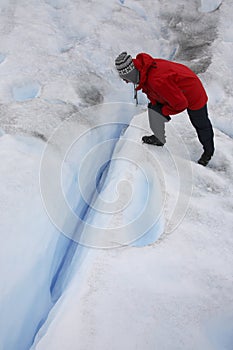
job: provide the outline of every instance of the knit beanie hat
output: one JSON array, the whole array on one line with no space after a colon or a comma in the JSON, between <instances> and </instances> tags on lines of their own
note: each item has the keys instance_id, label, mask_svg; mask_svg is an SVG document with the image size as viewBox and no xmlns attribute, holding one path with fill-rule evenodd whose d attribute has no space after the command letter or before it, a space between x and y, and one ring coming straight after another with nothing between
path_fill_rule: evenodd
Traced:
<instances>
[{"instance_id":1,"label":"knit beanie hat","mask_svg":"<svg viewBox=\"0 0 233 350\"><path fill-rule=\"evenodd\" d=\"M121 78L136 84L139 82L139 71L135 68L132 57L125 52L123 52L116 58L115 63L115 65L118 72Z\"/></svg>"}]
</instances>

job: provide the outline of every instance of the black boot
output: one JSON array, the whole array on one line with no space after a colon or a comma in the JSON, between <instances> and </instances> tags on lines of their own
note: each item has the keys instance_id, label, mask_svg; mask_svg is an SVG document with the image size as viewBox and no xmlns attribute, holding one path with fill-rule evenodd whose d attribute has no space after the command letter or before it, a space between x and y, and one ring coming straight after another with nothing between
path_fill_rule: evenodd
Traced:
<instances>
[{"instance_id":1,"label":"black boot","mask_svg":"<svg viewBox=\"0 0 233 350\"><path fill-rule=\"evenodd\" d=\"M204 166L206 166L209 162L212 156L204 152L201 156L199 160L198 159L198 163Z\"/></svg>"},{"instance_id":2,"label":"black boot","mask_svg":"<svg viewBox=\"0 0 233 350\"><path fill-rule=\"evenodd\" d=\"M143 136L142 138L142 142L145 143L158 146L164 146L164 143L163 143L158 139L154 136L156 135L153 135L149 136Z\"/></svg>"}]
</instances>

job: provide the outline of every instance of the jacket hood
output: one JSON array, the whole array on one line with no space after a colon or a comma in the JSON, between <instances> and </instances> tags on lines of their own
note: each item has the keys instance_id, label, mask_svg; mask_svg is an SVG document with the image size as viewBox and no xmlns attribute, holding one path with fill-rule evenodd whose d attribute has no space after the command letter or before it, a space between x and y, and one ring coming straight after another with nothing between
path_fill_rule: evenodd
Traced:
<instances>
[{"instance_id":1,"label":"jacket hood","mask_svg":"<svg viewBox=\"0 0 233 350\"><path fill-rule=\"evenodd\" d=\"M136 90L140 90L143 86L147 78L147 76L148 72L151 67L156 67L156 63L154 58L148 54L144 53L139 53L133 61L134 64L136 68L140 73L140 79L139 84Z\"/></svg>"}]
</instances>

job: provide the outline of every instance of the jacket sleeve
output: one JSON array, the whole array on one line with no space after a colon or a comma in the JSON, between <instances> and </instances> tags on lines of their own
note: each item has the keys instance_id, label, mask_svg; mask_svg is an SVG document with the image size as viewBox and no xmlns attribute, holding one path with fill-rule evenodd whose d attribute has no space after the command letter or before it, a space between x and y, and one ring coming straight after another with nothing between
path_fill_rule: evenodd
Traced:
<instances>
[{"instance_id":1,"label":"jacket sleeve","mask_svg":"<svg viewBox=\"0 0 233 350\"><path fill-rule=\"evenodd\" d=\"M157 93L160 95L165 102L163 107L162 108L162 112L165 116L177 114L183 111L188 108L188 101L182 91L176 84L174 80L173 76L168 76L167 79L163 79L163 81L158 81L155 86L156 86Z\"/></svg>"}]
</instances>

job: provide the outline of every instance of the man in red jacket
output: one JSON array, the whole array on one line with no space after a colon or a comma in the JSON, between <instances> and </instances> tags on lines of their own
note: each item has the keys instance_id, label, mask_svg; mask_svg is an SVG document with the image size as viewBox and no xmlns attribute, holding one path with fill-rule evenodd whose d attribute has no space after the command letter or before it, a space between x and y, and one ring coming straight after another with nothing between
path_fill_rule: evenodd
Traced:
<instances>
[{"instance_id":1,"label":"man in red jacket","mask_svg":"<svg viewBox=\"0 0 233 350\"><path fill-rule=\"evenodd\" d=\"M204 151L197 163L206 166L214 153L213 129L210 121L208 117L207 104L208 97L200 80L194 72L184 65L166 60L151 57L149 54L143 53L138 54L134 60L130 55L123 51L115 60L116 67L120 76L124 81L133 83L135 87L135 91L142 90L147 96L150 102L148 105L148 113L150 126L153 132L152 136L143 136L142 141L149 144L160 146L165 145L165 123L171 119L169 115L175 115L187 109L190 120L196 130L198 138L203 147Z\"/></svg>"}]
</instances>

